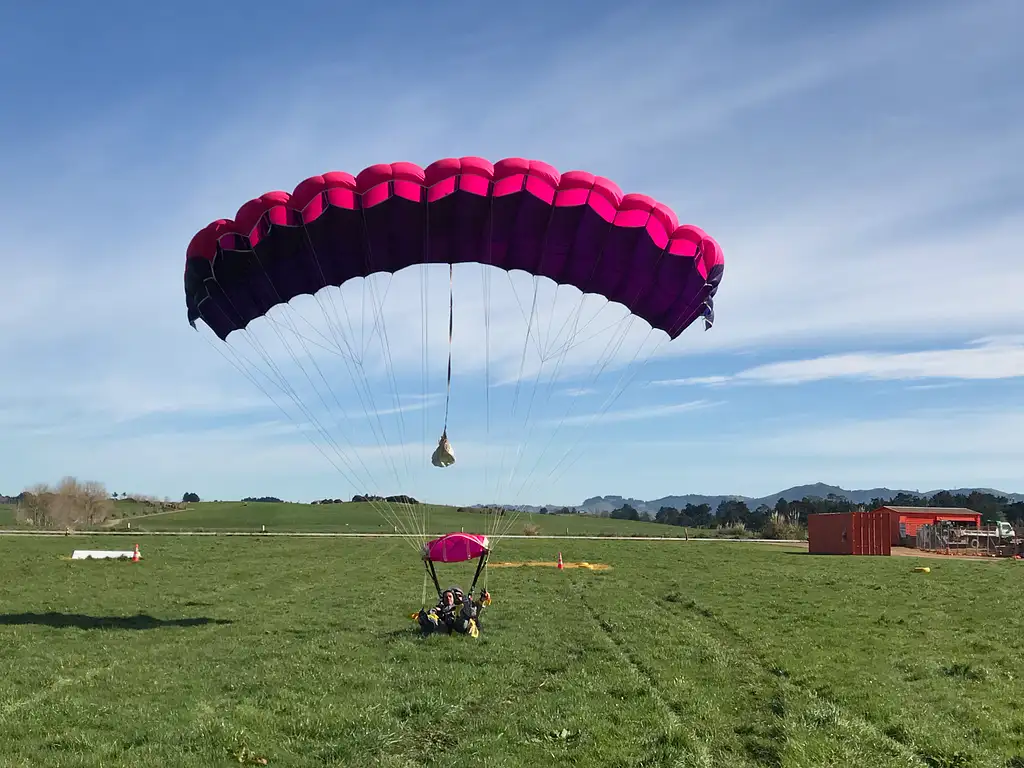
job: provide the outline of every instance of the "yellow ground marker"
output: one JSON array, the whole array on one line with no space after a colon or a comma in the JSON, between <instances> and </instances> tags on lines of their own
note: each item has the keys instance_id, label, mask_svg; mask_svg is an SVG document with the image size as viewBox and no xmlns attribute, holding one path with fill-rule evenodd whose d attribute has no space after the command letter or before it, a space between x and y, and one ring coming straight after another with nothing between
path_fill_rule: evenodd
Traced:
<instances>
[{"instance_id":1,"label":"yellow ground marker","mask_svg":"<svg viewBox=\"0 0 1024 768\"><path fill-rule=\"evenodd\" d=\"M488 568L503 567L558 567L557 561L525 561L523 562L492 562L487 564ZM563 568L582 568L592 570L608 570L612 567L606 564L582 562L563 562Z\"/></svg>"}]
</instances>

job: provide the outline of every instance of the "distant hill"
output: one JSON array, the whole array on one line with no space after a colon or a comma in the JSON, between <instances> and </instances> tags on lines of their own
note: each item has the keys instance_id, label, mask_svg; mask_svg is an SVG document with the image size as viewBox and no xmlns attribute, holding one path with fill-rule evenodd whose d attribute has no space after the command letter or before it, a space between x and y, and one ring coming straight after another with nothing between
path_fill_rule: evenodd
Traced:
<instances>
[{"instance_id":1,"label":"distant hill","mask_svg":"<svg viewBox=\"0 0 1024 768\"><path fill-rule=\"evenodd\" d=\"M763 497L754 498L738 495L703 495L697 494L675 495L649 500L644 500L613 495L591 497L572 508L584 513L596 514L620 508L627 503L639 511L654 514L662 507L682 508L689 504L697 505L708 504L714 510L724 500L742 500L752 509L761 504L772 506L782 497L790 501L811 497L826 498L831 494L857 504L867 504L876 498L889 499L899 494L904 494L924 499L929 498L945 489L951 493L967 495L975 491L1008 498L1012 501L1024 501L1024 494L1013 493L987 488L938 489L921 492L902 489L879 488L851 490L823 483L816 483L792 487ZM541 506L521 505L523 511L537 512ZM562 505L546 505L549 510L559 509Z\"/></svg>"},{"instance_id":2,"label":"distant hill","mask_svg":"<svg viewBox=\"0 0 1024 768\"><path fill-rule=\"evenodd\" d=\"M722 496L713 496L694 494L687 495L669 496L647 501L617 496L592 497L584 501L577 509L590 513L609 511L620 508L625 504L629 504L641 512L646 511L656 513L660 507L666 507L683 508L687 504L699 505L708 503L714 510L721 501L729 499L746 499L739 495Z\"/></svg>"}]
</instances>

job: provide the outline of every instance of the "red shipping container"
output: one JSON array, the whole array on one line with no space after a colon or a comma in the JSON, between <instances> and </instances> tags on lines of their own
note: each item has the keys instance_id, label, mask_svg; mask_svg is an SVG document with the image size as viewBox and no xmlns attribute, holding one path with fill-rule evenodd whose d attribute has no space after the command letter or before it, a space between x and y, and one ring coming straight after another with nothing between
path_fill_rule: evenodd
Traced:
<instances>
[{"instance_id":1,"label":"red shipping container","mask_svg":"<svg viewBox=\"0 0 1024 768\"><path fill-rule=\"evenodd\" d=\"M882 555L891 555L891 537L889 513L876 511L870 512L833 513L812 514L808 515L809 554Z\"/></svg>"}]
</instances>

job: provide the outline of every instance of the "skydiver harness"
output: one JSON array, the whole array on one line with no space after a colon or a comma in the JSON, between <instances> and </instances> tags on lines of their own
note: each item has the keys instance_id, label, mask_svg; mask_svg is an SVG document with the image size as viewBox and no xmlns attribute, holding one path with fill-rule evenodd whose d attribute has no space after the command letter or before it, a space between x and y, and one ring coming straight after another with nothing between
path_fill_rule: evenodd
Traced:
<instances>
[{"instance_id":1,"label":"skydiver harness","mask_svg":"<svg viewBox=\"0 0 1024 768\"><path fill-rule=\"evenodd\" d=\"M437 605L429 609L423 609L413 616L418 622L424 635L440 632L450 634L455 633L468 635L475 638L479 636L481 626L480 619L483 608L490 604L490 597L486 590L482 592L479 600L474 600L467 594L463 594L459 587L452 587L442 593Z\"/></svg>"}]
</instances>

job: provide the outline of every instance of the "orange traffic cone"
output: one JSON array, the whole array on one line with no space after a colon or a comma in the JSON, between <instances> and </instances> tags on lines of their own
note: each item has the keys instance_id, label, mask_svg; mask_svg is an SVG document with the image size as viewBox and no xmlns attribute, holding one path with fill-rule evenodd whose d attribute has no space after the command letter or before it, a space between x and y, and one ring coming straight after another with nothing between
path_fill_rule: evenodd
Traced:
<instances>
[{"instance_id":1,"label":"orange traffic cone","mask_svg":"<svg viewBox=\"0 0 1024 768\"><path fill-rule=\"evenodd\" d=\"M564 569L564 566L561 552L559 552L558 555L557 568L560 570Z\"/></svg>"},{"instance_id":2,"label":"orange traffic cone","mask_svg":"<svg viewBox=\"0 0 1024 768\"><path fill-rule=\"evenodd\" d=\"M137 542L134 547L134 551L132 557L132 562L140 562L141 558Z\"/></svg>"}]
</instances>

